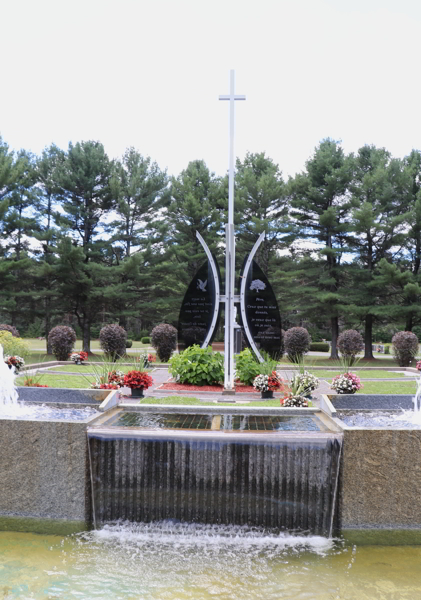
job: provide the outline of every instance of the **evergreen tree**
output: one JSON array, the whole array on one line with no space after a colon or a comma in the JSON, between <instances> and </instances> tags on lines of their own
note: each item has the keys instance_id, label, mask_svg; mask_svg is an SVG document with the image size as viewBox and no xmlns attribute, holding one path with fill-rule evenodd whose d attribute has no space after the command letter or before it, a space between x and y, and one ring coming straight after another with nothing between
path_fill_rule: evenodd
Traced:
<instances>
[{"instance_id":1,"label":"evergreen tree","mask_svg":"<svg viewBox=\"0 0 421 600\"><path fill-rule=\"evenodd\" d=\"M289 187L291 207L290 215L299 230L299 237L303 240L317 242L313 251L318 261L322 260L323 267L316 276L317 292L313 292L311 305L303 308L307 314L323 314L330 319L332 339L331 358L338 358L336 345L339 329L340 305L342 301L341 289L344 276L342 257L347 250L351 204L348 192L348 187L352 178L352 162L344 154L338 142L326 138L315 150L313 157L306 162L306 171L289 180Z\"/></svg>"},{"instance_id":2,"label":"evergreen tree","mask_svg":"<svg viewBox=\"0 0 421 600\"><path fill-rule=\"evenodd\" d=\"M115 208L117 219L111 223L109 230L113 231L112 242L122 245L126 256L130 256L132 247L144 246L147 241L148 233L146 227L162 208L168 199L168 178L165 171L161 171L156 162L152 162L150 157L144 157L133 148L129 148L125 153L121 162L116 162L111 183L113 195L117 202Z\"/></svg>"},{"instance_id":3,"label":"evergreen tree","mask_svg":"<svg viewBox=\"0 0 421 600\"><path fill-rule=\"evenodd\" d=\"M353 283L350 287L344 309L364 322L365 332L365 360L373 360L372 346L373 325L376 317L385 316L384 299L386 291L382 283L383 278L376 279L376 269L382 259L386 259L392 262L400 251L404 240L405 207L402 201L405 190L405 179L400 161L393 159L385 149L378 149L372 146L364 146L359 150L355 160L355 173L352 185L352 194L354 206L352 213L352 227L354 234L350 244L356 256L352 265Z\"/></svg>"},{"instance_id":4,"label":"evergreen tree","mask_svg":"<svg viewBox=\"0 0 421 600\"><path fill-rule=\"evenodd\" d=\"M237 247L236 254L241 263L250 251L262 232L266 233L265 240L260 246L256 256L257 261L265 273L270 276L270 265L274 263L277 249L282 248L282 239L288 230L286 222L287 211L284 181L277 165L263 153L253 154L247 153L243 163L237 158L236 169L236 194L235 217L237 233L236 241Z\"/></svg>"},{"instance_id":5,"label":"evergreen tree","mask_svg":"<svg viewBox=\"0 0 421 600\"><path fill-rule=\"evenodd\" d=\"M61 289L72 305L82 331L84 351L90 352L90 329L98 312L98 300L103 297L102 291L95 288L97 284L102 286L109 273L104 272L102 263L107 242L103 240L96 244L96 239L101 233L101 218L113 208L110 180L112 171L112 165L105 152L103 145L98 142L89 141L70 145L64 161L59 164L56 174L56 180L59 187L59 196L66 216L60 216L59 223L72 233L75 246L80 243L82 252L72 252L68 242L61 244L60 259ZM66 267L71 267L72 279L66 282ZM85 267L81 266L81 256Z\"/></svg>"}]
</instances>

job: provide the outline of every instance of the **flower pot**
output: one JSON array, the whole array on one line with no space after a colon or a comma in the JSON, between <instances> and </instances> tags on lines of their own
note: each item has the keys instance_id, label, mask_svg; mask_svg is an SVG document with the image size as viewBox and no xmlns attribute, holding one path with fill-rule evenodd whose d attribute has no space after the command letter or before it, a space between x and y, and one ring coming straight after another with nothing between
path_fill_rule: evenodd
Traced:
<instances>
[{"instance_id":1,"label":"flower pot","mask_svg":"<svg viewBox=\"0 0 421 600\"><path fill-rule=\"evenodd\" d=\"M269 391L263 391L262 390L261 395L262 400L263 398L268 399L273 398L273 391L271 390L267 390Z\"/></svg>"},{"instance_id":2,"label":"flower pot","mask_svg":"<svg viewBox=\"0 0 421 600\"><path fill-rule=\"evenodd\" d=\"M137 398L143 398L144 396L143 392L143 388L132 388L131 392L131 396Z\"/></svg>"},{"instance_id":3,"label":"flower pot","mask_svg":"<svg viewBox=\"0 0 421 600\"><path fill-rule=\"evenodd\" d=\"M76 365L81 365L82 364L80 360L76 360L76 364L75 362Z\"/></svg>"}]
</instances>

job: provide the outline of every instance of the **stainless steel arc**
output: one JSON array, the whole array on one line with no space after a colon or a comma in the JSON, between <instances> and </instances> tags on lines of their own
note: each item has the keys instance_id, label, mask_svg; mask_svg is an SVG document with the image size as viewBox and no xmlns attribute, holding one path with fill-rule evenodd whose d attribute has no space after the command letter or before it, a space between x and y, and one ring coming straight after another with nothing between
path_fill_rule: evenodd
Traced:
<instances>
[{"instance_id":1,"label":"stainless steel arc","mask_svg":"<svg viewBox=\"0 0 421 600\"><path fill-rule=\"evenodd\" d=\"M212 272L214 278L215 292L215 303L214 312L209 330L208 331L205 339L201 347L203 348L207 347L212 337L217 321L220 308L220 288L218 272L216 264L211 252L205 241L198 231L196 231L196 236L203 248L205 252L209 262L211 266Z\"/></svg>"},{"instance_id":2,"label":"stainless steel arc","mask_svg":"<svg viewBox=\"0 0 421 600\"><path fill-rule=\"evenodd\" d=\"M246 284L248 273L254 257L260 245L266 236L264 231L259 237L254 246L247 259L244 269L241 282L240 299L241 314L245 332L248 340L255 354L260 362L264 362L264 359L261 355L252 337L247 319L245 307L245 298Z\"/></svg>"}]
</instances>

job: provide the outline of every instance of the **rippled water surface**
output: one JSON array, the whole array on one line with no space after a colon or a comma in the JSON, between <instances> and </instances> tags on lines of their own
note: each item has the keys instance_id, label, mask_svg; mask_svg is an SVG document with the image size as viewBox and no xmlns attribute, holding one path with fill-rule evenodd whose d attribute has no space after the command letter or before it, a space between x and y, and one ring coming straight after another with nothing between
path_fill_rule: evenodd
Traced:
<instances>
[{"instance_id":1,"label":"rippled water surface","mask_svg":"<svg viewBox=\"0 0 421 600\"><path fill-rule=\"evenodd\" d=\"M118 599L173 600L196 599L249 599L340 600L354 599L403 600L421 600L421 546L350 546L339 540L333 542L317 537L309 538L269 534L262 531L228 527L182 526L162 523L150 525L118 524L107 526L100 531L66 537L0 532L0 598Z\"/></svg>"},{"instance_id":2,"label":"rippled water surface","mask_svg":"<svg viewBox=\"0 0 421 600\"><path fill-rule=\"evenodd\" d=\"M78 421L84 421L94 416L101 414L95 409L90 407L80 408L55 408L44 405L30 405L22 402L15 404L7 404L0 407L0 419L27 420L55 420Z\"/></svg>"}]
</instances>

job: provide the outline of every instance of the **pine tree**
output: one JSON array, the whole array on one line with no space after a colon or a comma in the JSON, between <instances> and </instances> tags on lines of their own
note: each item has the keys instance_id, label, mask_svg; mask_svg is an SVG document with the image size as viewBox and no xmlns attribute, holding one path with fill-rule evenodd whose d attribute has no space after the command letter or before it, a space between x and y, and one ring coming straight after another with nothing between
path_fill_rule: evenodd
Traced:
<instances>
[{"instance_id":1,"label":"pine tree","mask_svg":"<svg viewBox=\"0 0 421 600\"><path fill-rule=\"evenodd\" d=\"M289 181L291 209L290 214L300 232L299 236L302 240L316 242L313 252L324 264L317 277L317 292L314 292L311 305L306 308L306 312L313 312L324 315L330 319L332 339L331 358L338 358L336 343L339 332L340 305L342 301L341 287L343 282L344 273L342 258L347 249L351 203L347 190L352 177L352 163L349 157L345 157L344 153L338 142L326 138L315 150L313 157L307 161L305 171Z\"/></svg>"},{"instance_id":2,"label":"pine tree","mask_svg":"<svg viewBox=\"0 0 421 600\"><path fill-rule=\"evenodd\" d=\"M365 332L365 350L364 359L373 360L372 345L373 325L376 317L385 315L383 300L385 290L381 279L376 278L376 270L382 258L392 262L405 241L405 206L402 201L405 191L405 179L400 161L391 158L390 153L383 149L378 149L372 146L364 146L359 150L355 160L355 173L352 184L352 195L354 206L352 213L352 229L354 233L350 245L355 255L352 267L354 285L350 286L344 309L364 322Z\"/></svg>"},{"instance_id":3,"label":"pine tree","mask_svg":"<svg viewBox=\"0 0 421 600\"><path fill-rule=\"evenodd\" d=\"M282 239L288 231L286 220L287 212L285 186L279 167L263 153L253 154L247 153L243 163L237 158L236 169L236 188L235 209L237 258L242 263L244 258L252 249L262 231L266 233L265 239L260 246L256 256L257 261L268 277L271 273L270 267L274 262L277 250L282 247Z\"/></svg>"}]
</instances>

